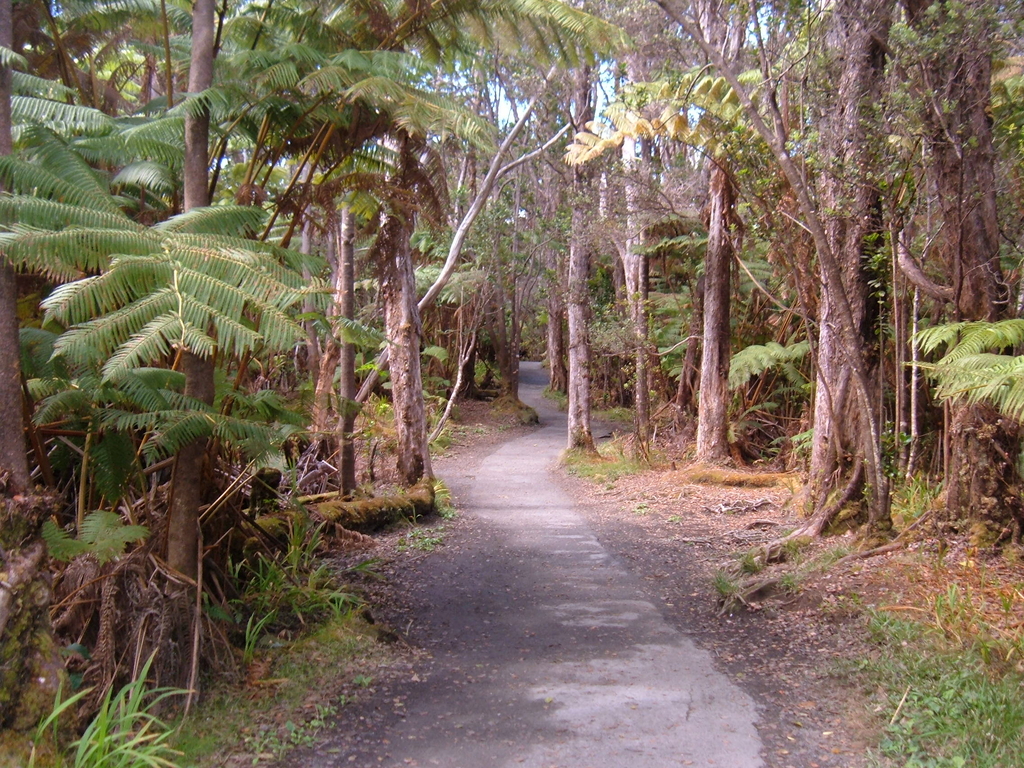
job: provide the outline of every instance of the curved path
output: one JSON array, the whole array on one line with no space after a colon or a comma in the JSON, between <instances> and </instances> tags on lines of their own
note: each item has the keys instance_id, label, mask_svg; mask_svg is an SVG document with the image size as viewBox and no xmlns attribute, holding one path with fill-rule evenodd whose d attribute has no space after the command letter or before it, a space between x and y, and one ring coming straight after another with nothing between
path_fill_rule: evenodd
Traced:
<instances>
[{"instance_id":1,"label":"curved path","mask_svg":"<svg viewBox=\"0 0 1024 768\"><path fill-rule=\"evenodd\" d=\"M547 377L537 364L523 363L521 397L541 413L541 429L503 444L477 466L444 472L474 530L448 555L428 558L413 596L418 617L411 634L429 647L433 658L424 682L403 686L402 715L381 724L376 757L338 752L319 765L441 766L447 768L658 768L689 765L740 768L762 767L753 700L712 667L710 656L665 621L637 582L603 547L551 472L567 435L565 416L540 396Z\"/></svg>"}]
</instances>

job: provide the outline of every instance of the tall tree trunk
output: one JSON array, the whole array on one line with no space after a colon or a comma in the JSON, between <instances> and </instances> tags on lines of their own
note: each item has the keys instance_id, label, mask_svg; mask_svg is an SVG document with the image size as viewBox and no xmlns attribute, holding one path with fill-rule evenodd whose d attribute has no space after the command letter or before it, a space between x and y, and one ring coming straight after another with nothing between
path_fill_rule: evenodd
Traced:
<instances>
[{"instance_id":1,"label":"tall tree trunk","mask_svg":"<svg viewBox=\"0 0 1024 768\"><path fill-rule=\"evenodd\" d=\"M167 561L170 566L192 579L197 578L199 530L198 510L203 501L204 463L208 441L204 438L185 446L176 458L167 523ZM209 111L202 109L187 111L185 119L184 190L184 211L209 205ZM191 60L188 91L192 94L200 93L212 86L215 30L215 0L194 0L193 12ZM182 369L186 377L185 394L212 405L214 392L214 365L212 359L204 359L186 350L182 357Z\"/></svg>"},{"instance_id":2,"label":"tall tree trunk","mask_svg":"<svg viewBox=\"0 0 1024 768\"><path fill-rule=\"evenodd\" d=\"M422 382L420 347L422 332L417 302L414 270L410 242L412 224L393 212L384 216L374 249L380 273L380 288L383 301L389 353L393 403L398 445L398 467L400 479L409 486L426 476L433 477L427 441L426 416Z\"/></svg>"},{"instance_id":3,"label":"tall tree trunk","mask_svg":"<svg viewBox=\"0 0 1024 768\"><path fill-rule=\"evenodd\" d=\"M339 399L340 429L339 440L341 489L347 495L354 491L356 486L355 444L353 432L360 407L356 400L355 355L355 344L343 338L340 357L340 395ZM340 236L339 249L340 275L340 317L350 321L355 320L354 285L355 263L355 217L347 206L340 210Z\"/></svg>"},{"instance_id":4,"label":"tall tree trunk","mask_svg":"<svg viewBox=\"0 0 1024 768\"><path fill-rule=\"evenodd\" d=\"M26 493L29 489L30 479L24 434L19 335L19 325L17 311L17 286L15 268L0 253L0 368L0 410L5 416L0 422L0 474L10 495ZM0 155L12 154L11 71L6 67L0 67ZM0 0L0 47L13 48L12 14L11 0Z\"/></svg>"},{"instance_id":5,"label":"tall tree trunk","mask_svg":"<svg viewBox=\"0 0 1024 768\"><path fill-rule=\"evenodd\" d=\"M951 293L956 319L994 321L1007 316L1009 291L999 262L999 234L991 106L992 59L996 48L996 27L993 4L982 0L969 0L959 5L939 0L906 0L909 20L928 45L920 76L928 92L923 106L928 158L927 178L941 218L934 249L941 261L940 272L951 277ZM969 523L974 542L987 546L1019 532L1024 520L1021 498L1022 480L1010 458L1021 452L1019 427L986 407L953 402L950 409L946 513L948 521Z\"/></svg>"},{"instance_id":6,"label":"tall tree trunk","mask_svg":"<svg viewBox=\"0 0 1024 768\"><path fill-rule=\"evenodd\" d=\"M648 292L647 257L641 250L643 225L641 220L639 183L637 179L636 141L628 138L623 144L623 163L626 171L625 188L626 218L626 232L619 255L622 267L626 302L632 336L634 367L634 435L641 455L646 455L650 432L651 409L650 404L650 355L648 339L648 317L647 304Z\"/></svg>"},{"instance_id":7,"label":"tall tree trunk","mask_svg":"<svg viewBox=\"0 0 1024 768\"><path fill-rule=\"evenodd\" d=\"M728 430L728 410L729 400L728 383L731 341L730 303L733 248L731 228L735 195L729 175L723 164L724 158L711 161L709 180L709 201L707 211L708 237L705 259L702 348L696 446L696 461L716 464L729 458Z\"/></svg>"},{"instance_id":8,"label":"tall tree trunk","mask_svg":"<svg viewBox=\"0 0 1024 768\"><path fill-rule=\"evenodd\" d=\"M585 231L587 224L586 210L590 207L589 185L583 171L577 167L573 172L572 208L568 266L567 309L569 343L568 366L569 381L568 392L568 448L596 452L591 427L591 349L589 333L590 309L589 281L590 257ZM577 74L575 127L580 130L593 116L591 71L585 66Z\"/></svg>"},{"instance_id":9,"label":"tall tree trunk","mask_svg":"<svg viewBox=\"0 0 1024 768\"><path fill-rule=\"evenodd\" d=\"M824 168L820 191L830 249L839 266L839 278L823 269L816 362L817 374L810 481L815 510L810 532L821 532L841 508L861 498L867 478L864 456L879 450L870 423L881 423L879 386L878 307L871 293L868 264L882 230L878 188L871 174L877 163L874 144L881 139L868 133L867 125L877 125L869 110L879 102L885 62L885 52L893 4L890 0L845 0L834 7L827 34L828 45L842 63L842 70L836 73L837 101L822 125ZM892 526L887 511L874 510L867 521L879 533ZM854 386L849 359L859 360L867 379L866 392ZM840 304L847 306L852 314L856 335L841 333Z\"/></svg>"}]
</instances>

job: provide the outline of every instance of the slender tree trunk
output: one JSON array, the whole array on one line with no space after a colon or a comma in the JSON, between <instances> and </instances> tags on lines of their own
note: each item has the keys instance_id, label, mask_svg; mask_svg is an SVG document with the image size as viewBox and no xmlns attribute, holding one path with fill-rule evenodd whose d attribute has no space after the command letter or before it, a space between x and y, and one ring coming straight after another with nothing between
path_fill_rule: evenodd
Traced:
<instances>
[{"instance_id":1,"label":"slender tree trunk","mask_svg":"<svg viewBox=\"0 0 1024 768\"><path fill-rule=\"evenodd\" d=\"M723 165L724 159L711 161L709 181L708 232L705 260L705 286L703 312L703 336L697 433L695 459L700 462L717 463L729 458L728 428L728 412L729 398L728 385L731 333L730 312L731 274L733 251L731 228L735 195L729 175Z\"/></svg>"},{"instance_id":2,"label":"slender tree trunk","mask_svg":"<svg viewBox=\"0 0 1024 768\"><path fill-rule=\"evenodd\" d=\"M589 276L590 272L590 254L586 239L587 216L585 212L590 206L590 184L582 169L574 168L573 175L567 293L567 313L569 344L568 357L568 448L596 452L591 426L591 349L589 332L590 312ZM577 72L576 81L574 128L579 132L593 116L593 90L590 67L584 67Z\"/></svg>"},{"instance_id":3,"label":"slender tree trunk","mask_svg":"<svg viewBox=\"0 0 1024 768\"><path fill-rule=\"evenodd\" d=\"M30 480L24 434L20 355L16 273L12 265L0 253L0 360L0 410L5 416L0 422L0 470L9 495L26 493L29 489ZM6 67L0 67L0 155L12 154L11 71ZM12 17L11 0L0 0L0 45L9 49L13 47Z\"/></svg>"},{"instance_id":4,"label":"slender tree trunk","mask_svg":"<svg viewBox=\"0 0 1024 768\"><path fill-rule=\"evenodd\" d=\"M567 279L566 261L553 246L545 249L545 264L548 283L546 301L548 320L546 331L547 340L546 353L550 375L549 387L553 392L566 393L568 385L568 372L566 364L566 339L565 335L566 309L564 291Z\"/></svg>"},{"instance_id":5,"label":"slender tree trunk","mask_svg":"<svg viewBox=\"0 0 1024 768\"><path fill-rule=\"evenodd\" d=\"M176 458L167 524L167 559L170 566L192 579L197 578L199 530L198 510L203 501L204 465L208 440L202 439L184 447ZM209 167L209 111L204 109L187 111L185 120L184 187L184 210L188 210L209 205L208 177ZM193 7L192 47L188 91L192 94L200 93L212 86L215 30L215 0L195 0ZM186 350L182 357L182 370L186 377L185 394L212 404L214 392L214 365L212 359L204 359Z\"/></svg>"},{"instance_id":6,"label":"slender tree trunk","mask_svg":"<svg viewBox=\"0 0 1024 768\"><path fill-rule=\"evenodd\" d=\"M686 420L691 419L695 412L695 396L699 386L699 372L697 364L701 348L705 286L705 280L703 276L696 280L692 288L692 306L691 319L675 399L677 429L682 430Z\"/></svg>"},{"instance_id":7,"label":"slender tree trunk","mask_svg":"<svg viewBox=\"0 0 1024 768\"><path fill-rule=\"evenodd\" d=\"M643 225L641 220L639 184L637 178L636 141L628 138L623 144L623 163L626 171L625 188L626 218L626 234L619 254L623 272L625 298L631 328L634 365L634 433L641 455L645 455L650 437L650 355L648 342L647 281L647 257L641 250Z\"/></svg>"},{"instance_id":8,"label":"slender tree trunk","mask_svg":"<svg viewBox=\"0 0 1024 768\"><path fill-rule=\"evenodd\" d=\"M568 272L567 308L569 341L568 364L568 448L596 452L591 427L591 352L589 332L590 312L590 298L588 285L590 262L589 251L584 241L585 214L582 208L583 203L574 201L571 227ZM574 197L581 197L585 187L579 170L575 170Z\"/></svg>"},{"instance_id":9,"label":"slender tree trunk","mask_svg":"<svg viewBox=\"0 0 1024 768\"><path fill-rule=\"evenodd\" d=\"M355 443L353 433L360 406L356 401L355 344L343 339L340 357L340 394L339 401L340 423L340 471L342 492L347 495L356 489ZM341 316L350 321L355 319L354 287L355 253L355 218L348 206L340 210L340 238L339 257L341 278L339 287Z\"/></svg>"}]
</instances>

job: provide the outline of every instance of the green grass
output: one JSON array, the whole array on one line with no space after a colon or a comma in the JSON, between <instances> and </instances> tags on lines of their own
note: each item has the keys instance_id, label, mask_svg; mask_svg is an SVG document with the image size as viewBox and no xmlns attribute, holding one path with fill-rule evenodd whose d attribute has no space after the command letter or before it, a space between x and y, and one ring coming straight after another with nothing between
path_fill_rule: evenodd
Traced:
<instances>
[{"instance_id":1,"label":"green grass","mask_svg":"<svg viewBox=\"0 0 1024 768\"><path fill-rule=\"evenodd\" d=\"M1007 768L1024 765L1024 699L1021 695L1024 678L1020 667L1006 662L1020 659L1020 642L976 635L969 637L959 632L962 608L956 595L936 600L936 617L939 625L906 620L880 611L870 615L869 629L878 649L878 655L860 664L871 683L883 692L879 703L884 721L884 734L874 759L879 766L897 765L906 768Z\"/></svg>"},{"instance_id":2,"label":"green grass","mask_svg":"<svg viewBox=\"0 0 1024 768\"><path fill-rule=\"evenodd\" d=\"M564 454L563 461L567 470L571 475L601 483L613 483L620 477L641 472L646 467L639 461L624 454L619 446L610 443L601 446L599 454L595 455L576 450L568 451Z\"/></svg>"},{"instance_id":3,"label":"green grass","mask_svg":"<svg viewBox=\"0 0 1024 768\"><path fill-rule=\"evenodd\" d=\"M362 671L368 667L377 668L380 655L388 653L388 646L376 641L376 631L355 614L333 619L290 645L269 652L269 664L263 677L268 684L257 683L252 690L222 683L205 692L203 700L176 732L170 744L182 754L176 761L183 768L207 768L224 764L229 755L244 755L245 764L256 765L280 759L291 747L314 744L317 734L334 714L349 701L342 689L347 685L364 687L371 678Z\"/></svg>"},{"instance_id":4,"label":"green grass","mask_svg":"<svg viewBox=\"0 0 1024 768\"><path fill-rule=\"evenodd\" d=\"M410 549L426 552L432 551L443 544L444 538L444 531L439 527L432 528L418 528L404 535L399 541L397 546L400 551L406 551Z\"/></svg>"}]
</instances>

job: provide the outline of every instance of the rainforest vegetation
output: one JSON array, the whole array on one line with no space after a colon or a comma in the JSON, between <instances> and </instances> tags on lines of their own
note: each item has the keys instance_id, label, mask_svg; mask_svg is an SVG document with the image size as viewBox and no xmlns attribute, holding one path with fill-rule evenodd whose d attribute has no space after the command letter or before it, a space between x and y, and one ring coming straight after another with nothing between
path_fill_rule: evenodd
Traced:
<instances>
[{"instance_id":1,"label":"rainforest vegetation","mask_svg":"<svg viewBox=\"0 0 1024 768\"><path fill-rule=\"evenodd\" d=\"M31 731L50 714L58 689L83 691L73 703L80 725L109 705L109 692L137 681L196 693L209 672L232 674L262 630L297 633L353 600L309 556L325 538L360 536L396 518L430 511L437 490L430 459L461 399L488 398L531 417L517 399L519 359L544 359L569 416L568 449L593 453L592 411L627 408L633 418L623 448L644 463L668 448L698 463L799 473L804 524L789 537L816 537L854 528L868 549L893 538L893 497L909 484L925 484L937 499L927 514L984 552L1020 547L1024 517L1023 219L1024 69L1020 4L985 0L434 0L0 0L0 579L0 729Z\"/></svg>"}]
</instances>

